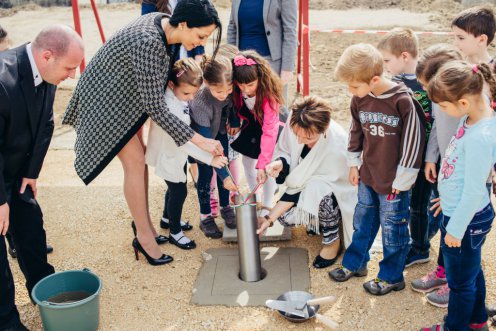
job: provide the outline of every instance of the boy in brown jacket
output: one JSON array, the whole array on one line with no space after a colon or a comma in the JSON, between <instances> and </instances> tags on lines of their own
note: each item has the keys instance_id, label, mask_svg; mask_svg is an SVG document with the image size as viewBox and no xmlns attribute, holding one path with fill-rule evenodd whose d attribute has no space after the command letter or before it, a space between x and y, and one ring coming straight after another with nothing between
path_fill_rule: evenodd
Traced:
<instances>
[{"instance_id":1,"label":"boy in brown jacket","mask_svg":"<svg viewBox=\"0 0 496 331\"><path fill-rule=\"evenodd\" d=\"M425 143L425 118L421 107L404 84L397 84L383 76L383 59L380 52L371 45L357 44L346 49L338 62L335 73L338 79L347 83L349 89L353 96L351 103L352 122L348 150L349 180L354 185L358 185L358 203L355 210L354 219L355 230L352 241L343 258L342 266L330 272L330 277L337 281L345 281L354 276L367 276L369 250L381 225L382 229L384 259L379 263L380 269L378 277L363 284L364 288L373 295L385 295L393 290L398 291L405 287L403 272L406 257L410 247L410 239L408 227L410 196L410 190L415 182L422 160L423 150Z\"/></svg>"}]
</instances>

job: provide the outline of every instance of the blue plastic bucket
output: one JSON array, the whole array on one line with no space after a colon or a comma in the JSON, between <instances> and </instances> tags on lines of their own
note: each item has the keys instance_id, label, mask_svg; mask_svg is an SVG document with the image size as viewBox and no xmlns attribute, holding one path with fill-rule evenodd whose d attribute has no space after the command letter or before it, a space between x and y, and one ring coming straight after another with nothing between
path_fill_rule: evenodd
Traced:
<instances>
[{"instance_id":1,"label":"blue plastic bucket","mask_svg":"<svg viewBox=\"0 0 496 331\"><path fill-rule=\"evenodd\" d=\"M43 325L45 330L50 331L93 331L98 329L99 321L99 297L102 286L100 279L88 269L78 270L58 272L48 276L39 281L32 290L32 297L39 307Z\"/></svg>"}]
</instances>

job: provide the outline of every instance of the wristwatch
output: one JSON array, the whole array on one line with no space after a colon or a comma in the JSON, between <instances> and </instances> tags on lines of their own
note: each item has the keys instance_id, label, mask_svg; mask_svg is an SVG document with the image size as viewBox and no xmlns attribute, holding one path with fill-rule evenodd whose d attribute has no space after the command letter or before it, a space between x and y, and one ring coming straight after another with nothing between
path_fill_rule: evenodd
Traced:
<instances>
[{"instance_id":1,"label":"wristwatch","mask_svg":"<svg viewBox=\"0 0 496 331\"><path fill-rule=\"evenodd\" d=\"M265 215L264 217L268 222L269 220L270 225L268 226L271 227L274 225L274 221L271 220L268 215Z\"/></svg>"}]
</instances>

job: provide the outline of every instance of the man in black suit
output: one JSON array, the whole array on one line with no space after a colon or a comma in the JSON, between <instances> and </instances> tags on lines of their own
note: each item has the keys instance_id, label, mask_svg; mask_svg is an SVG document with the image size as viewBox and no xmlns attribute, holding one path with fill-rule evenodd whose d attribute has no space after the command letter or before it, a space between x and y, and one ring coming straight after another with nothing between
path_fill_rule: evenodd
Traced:
<instances>
[{"instance_id":1,"label":"man in black suit","mask_svg":"<svg viewBox=\"0 0 496 331\"><path fill-rule=\"evenodd\" d=\"M0 53L0 330L26 330L19 317L14 298L15 294L14 282L7 258L6 246L3 236L9 231L13 238L17 252L18 263L26 279L26 285L29 295L38 281L54 272L54 268L47 262L45 232L43 228L43 217L41 209L36 200L36 182L49 146L54 127L52 108L57 84L69 77L74 78L76 70L85 54L81 38L69 27L57 25L43 29L31 43Z\"/></svg>"}]
</instances>

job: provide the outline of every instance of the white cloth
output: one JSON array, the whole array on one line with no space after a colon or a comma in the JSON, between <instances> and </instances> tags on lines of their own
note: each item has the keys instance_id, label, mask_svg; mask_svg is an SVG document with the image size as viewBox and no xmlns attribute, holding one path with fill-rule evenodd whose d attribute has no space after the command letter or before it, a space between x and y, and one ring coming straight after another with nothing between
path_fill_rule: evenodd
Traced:
<instances>
[{"instance_id":1,"label":"white cloth","mask_svg":"<svg viewBox=\"0 0 496 331\"><path fill-rule=\"evenodd\" d=\"M347 248L351 242L353 231L353 216L355 207L357 203L357 187L352 186L348 181L349 169L347 165L347 154L348 134L340 125L332 120L325 136L321 134L320 138L304 159L301 159L301 153L304 145L299 143L289 124L289 117L274 152L274 159L281 157L286 159L290 167L289 173L281 189L289 194L295 194L301 192L298 203L296 207L297 225L304 225L318 233L319 229L318 211L320 203L324 196L333 193L337 200L343 218L344 242Z\"/></svg>"},{"instance_id":2,"label":"white cloth","mask_svg":"<svg viewBox=\"0 0 496 331\"><path fill-rule=\"evenodd\" d=\"M176 183L188 181L183 169L189 155L206 164L210 164L214 156L202 150L191 142L188 142L178 148L171 136L160 127L156 123L152 121L150 127L145 158L147 164L155 168L156 175L168 181ZM189 125L191 121L188 111L188 107L187 102L180 101L176 97L171 89L167 88L165 95L165 101L171 113L178 117L182 121Z\"/></svg>"},{"instance_id":3,"label":"white cloth","mask_svg":"<svg viewBox=\"0 0 496 331\"><path fill-rule=\"evenodd\" d=\"M32 51L32 44L30 43L26 45L26 49L30 63L33 75L34 85L35 87L41 84L43 81L42 77L39 71L35 61L34 58Z\"/></svg>"}]
</instances>

